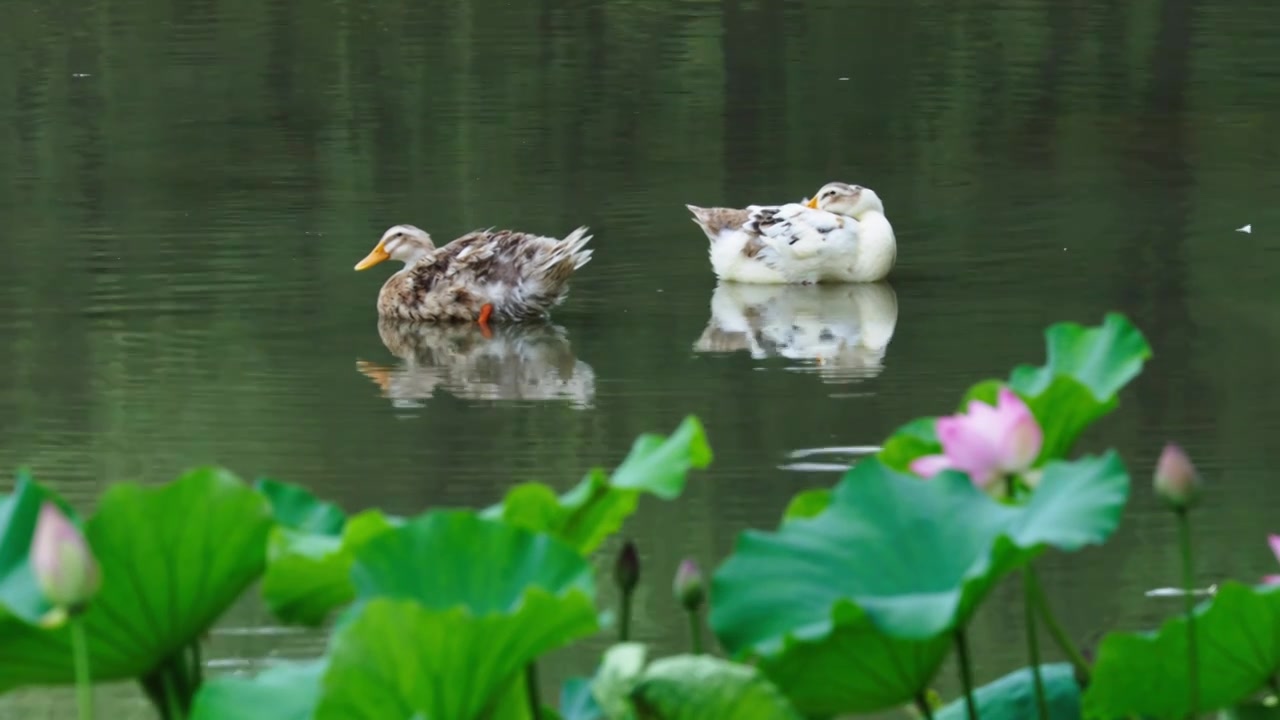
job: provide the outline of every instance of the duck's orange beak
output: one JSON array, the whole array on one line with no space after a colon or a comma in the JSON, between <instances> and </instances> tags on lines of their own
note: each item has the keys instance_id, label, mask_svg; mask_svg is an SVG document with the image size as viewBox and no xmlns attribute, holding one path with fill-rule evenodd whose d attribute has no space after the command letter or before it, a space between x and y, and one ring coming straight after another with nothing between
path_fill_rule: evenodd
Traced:
<instances>
[{"instance_id":1,"label":"duck's orange beak","mask_svg":"<svg viewBox=\"0 0 1280 720\"><path fill-rule=\"evenodd\" d=\"M803 204L808 208L818 210L818 205L817 196L814 196Z\"/></svg>"},{"instance_id":2,"label":"duck's orange beak","mask_svg":"<svg viewBox=\"0 0 1280 720\"><path fill-rule=\"evenodd\" d=\"M388 259L391 256L385 251L383 243L380 241L377 245L367 256L354 266L355 271L360 271L378 264Z\"/></svg>"}]
</instances>

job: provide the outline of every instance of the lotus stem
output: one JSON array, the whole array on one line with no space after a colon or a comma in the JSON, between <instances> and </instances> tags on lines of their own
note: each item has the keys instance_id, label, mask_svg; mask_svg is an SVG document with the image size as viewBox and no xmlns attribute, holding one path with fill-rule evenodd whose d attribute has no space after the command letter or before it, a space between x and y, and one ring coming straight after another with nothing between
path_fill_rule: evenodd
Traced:
<instances>
[{"instance_id":1,"label":"lotus stem","mask_svg":"<svg viewBox=\"0 0 1280 720\"><path fill-rule=\"evenodd\" d=\"M87 640L82 617L76 616L70 620L70 632L74 667L76 679L78 714L79 720L91 720L92 716L93 689Z\"/></svg>"},{"instance_id":2,"label":"lotus stem","mask_svg":"<svg viewBox=\"0 0 1280 720\"><path fill-rule=\"evenodd\" d=\"M703 645L702 630L699 616L697 610L689 610L688 614L690 630L691 646L692 654L699 655L703 653Z\"/></svg>"},{"instance_id":3,"label":"lotus stem","mask_svg":"<svg viewBox=\"0 0 1280 720\"><path fill-rule=\"evenodd\" d=\"M171 667L167 667L161 671L161 679L166 712L165 717L175 720L180 720L185 717L178 695L179 695L175 682L174 674Z\"/></svg>"},{"instance_id":4,"label":"lotus stem","mask_svg":"<svg viewBox=\"0 0 1280 720\"><path fill-rule=\"evenodd\" d=\"M915 696L915 703L917 708L925 720L934 720L934 716L932 708L926 697L925 693L922 691Z\"/></svg>"},{"instance_id":5,"label":"lotus stem","mask_svg":"<svg viewBox=\"0 0 1280 720\"><path fill-rule=\"evenodd\" d=\"M1193 562L1189 515L1185 506L1176 509L1177 522L1179 529L1179 541L1181 553L1184 594L1184 602L1187 630L1190 716L1194 718L1199 715L1200 695L1198 664L1198 654L1194 610L1195 606Z\"/></svg>"},{"instance_id":6,"label":"lotus stem","mask_svg":"<svg viewBox=\"0 0 1280 720\"><path fill-rule=\"evenodd\" d=\"M198 637L190 646L190 662L191 666L189 671L190 683L194 692L198 691L203 681L203 667L201 641Z\"/></svg>"},{"instance_id":7,"label":"lotus stem","mask_svg":"<svg viewBox=\"0 0 1280 720\"><path fill-rule=\"evenodd\" d=\"M630 638L630 625L632 609L632 591L624 589L620 595L619 629L618 634L619 638L619 642L628 642Z\"/></svg>"},{"instance_id":8,"label":"lotus stem","mask_svg":"<svg viewBox=\"0 0 1280 720\"><path fill-rule=\"evenodd\" d=\"M1028 651L1031 667L1037 707L1040 720L1048 720L1049 716L1047 702L1041 672L1041 664L1036 623L1036 614L1034 602L1034 583L1032 578L1030 565L1023 570L1024 610Z\"/></svg>"},{"instance_id":9,"label":"lotus stem","mask_svg":"<svg viewBox=\"0 0 1280 720\"><path fill-rule=\"evenodd\" d=\"M1025 580L1034 596L1035 604L1051 636L1073 666L1077 675L1087 682L1091 675L1091 669L1090 665L1057 620L1048 604L1048 600L1039 582L1038 577L1033 567L1027 566Z\"/></svg>"},{"instance_id":10,"label":"lotus stem","mask_svg":"<svg viewBox=\"0 0 1280 720\"><path fill-rule=\"evenodd\" d=\"M542 715L541 710L540 692L538 682L538 675L536 661L531 661L526 665L525 672L525 680L530 713L530 717L534 720L541 720Z\"/></svg>"},{"instance_id":11,"label":"lotus stem","mask_svg":"<svg viewBox=\"0 0 1280 720\"><path fill-rule=\"evenodd\" d=\"M978 720L978 711L973 695L973 686L972 673L966 637L963 627L957 627L954 634L962 685L965 696L968 720Z\"/></svg>"}]
</instances>

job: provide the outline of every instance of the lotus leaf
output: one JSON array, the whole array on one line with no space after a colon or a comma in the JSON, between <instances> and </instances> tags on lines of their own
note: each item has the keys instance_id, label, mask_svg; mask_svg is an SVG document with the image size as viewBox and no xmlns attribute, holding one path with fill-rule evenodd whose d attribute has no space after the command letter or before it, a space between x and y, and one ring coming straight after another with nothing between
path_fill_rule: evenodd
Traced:
<instances>
[{"instance_id":1,"label":"lotus leaf","mask_svg":"<svg viewBox=\"0 0 1280 720\"><path fill-rule=\"evenodd\" d=\"M563 720L604 720L605 716L592 693L592 679L580 677L567 680L562 687L560 698L560 707L558 713Z\"/></svg>"},{"instance_id":2,"label":"lotus leaf","mask_svg":"<svg viewBox=\"0 0 1280 720\"><path fill-rule=\"evenodd\" d=\"M973 695L982 720L1033 720L1039 718L1034 686L1033 674L1030 668L1022 668L976 690ZM1044 687L1049 720L1077 720L1081 717L1080 690L1071 665L1063 663L1041 666L1041 678ZM960 698L934 713L936 720L967 720L967 702Z\"/></svg>"},{"instance_id":3,"label":"lotus leaf","mask_svg":"<svg viewBox=\"0 0 1280 720\"><path fill-rule=\"evenodd\" d=\"M1199 657L1201 710L1226 708L1242 702L1264 687L1280 669L1280 586L1249 587L1235 582L1221 583L1216 595L1195 608ZM1155 718L1182 718L1189 714L1186 619L1181 616L1169 620L1155 633L1113 633L1105 636L1099 647L1092 680L1083 700L1089 716L1116 717L1138 714Z\"/></svg>"},{"instance_id":4,"label":"lotus leaf","mask_svg":"<svg viewBox=\"0 0 1280 720\"><path fill-rule=\"evenodd\" d=\"M689 416L669 437L645 433L636 439L629 454L610 476L601 468L592 469L573 489L559 496L542 483L525 483L510 490L501 504L488 509L484 514L517 526L554 535L585 555L593 551L635 511L640 493L647 492L667 501L677 497L683 490L689 470L706 468L712 460L712 453L701 424L696 417Z\"/></svg>"},{"instance_id":5,"label":"lotus leaf","mask_svg":"<svg viewBox=\"0 0 1280 720\"><path fill-rule=\"evenodd\" d=\"M784 513L783 522L798 519L809 519L822 513L830 503L831 493L830 488L814 488L797 494L793 497Z\"/></svg>"},{"instance_id":6,"label":"lotus leaf","mask_svg":"<svg viewBox=\"0 0 1280 720\"><path fill-rule=\"evenodd\" d=\"M103 577L102 588L85 615L91 665L96 681L141 678L198 640L262 571L267 537L272 522L269 505L264 497L224 470L200 468L167 485L148 487L130 483L113 486L103 495L97 511L85 525L85 533L99 561ZM68 630L42 631L11 619L0 622L0 691L27 685L70 684L73 680Z\"/></svg>"},{"instance_id":7,"label":"lotus leaf","mask_svg":"<svg viewBox=\"0 0 1280 720\"><path fill-rule=\"evenodd\" d=\"M374 597L363 604L352 621L336 633L330 651L329 668L323 680L324 689L315 717L319 720L379 720L390 717L455 718L491 717L506 720L522 720L528 716L522 674L524 667L543 653L595 631L595 621L591 598L576 590L559 597L536 585L521 596L514 611L478 615L463 605L434 610L408 598ZM490 566L489 561L472 559L471 564ZM479 604L494 606L487 597Z\"/></svg>"},{"instance_id":8,"label":"lotus leaf","mask_svg":"<svg viewBox=\"0 0 1280 720\"><path fill-rule=\"evenodd\" d=\"M299 486L266 478L255 482L256 489L269 499L272 510L278 524L288 529L315 534L336 536L340 534L347 520L346 515L343 510L334 504L322 501L308 490Z\"/></svg>"},{"instance_id":9,"label":"lotus leaf","mask_svg":"<svg viewBox=\"0 0 1280 720\"><path fill-rule=\"evenodd\" d=\"M268 669L251 678L221 676L205 682L198 693L189 720L310 720L313 716L326 664L323 659L300 662L283 662Z\"/></svg>"},{"instance_id":10,"label":"lotus leaf","mask_svg":"<svg viewBox=\"0 0 1280 720\"><path fill-rule=\"evenodd\" d=\"M261 590L263 598L273 613L284 622L315 626L324 622L333 610L349 603L356 597L350 578L350 570L354 562L354 553L366 543L392 529L400 521L390 518L375 509L354 515L342 528L340 535L316 534L280 527L272 531L268 546L268 560Z\"/></svg>"},{"instance_id":11,"label":"lotus leaf","mask_svg":"<svg viewBox=\"0 0 1280 720\"><path fill-rule=\"evenodd\" d=\"M777 532L745 532L734 553L713 577L711 625L729 653L761 656L761 665L780 688L806 713L874 710L910 700L929 681L946 654L945 635L966 622L991 587L1006 574L1025 565L1048 546L1070 551L1105 540L1115 529L1128 493L1129 478L1117 454L1069 462L1055 461L1046 466L1040 486L1026 506L1000 505L981 493L960 473L946 472L927 482L891 469L873 458L860 463L839 482L825 511L811 519L788 520ZM879 658L885 677L871 696L843 662L856 657Z\"/></svg>"},{"instance_id":12,"label":"lotus leaf","mask_svg":"<svg viewBox=\"0 0 1280 720\"><path fill-rule=\"evenodd\" d=\"M787 699L755 668L704 655L683 655L657 660L648 666L632 690L630 698L640 717L649 720L803 720Z\"/></svg>"}]
</instances>

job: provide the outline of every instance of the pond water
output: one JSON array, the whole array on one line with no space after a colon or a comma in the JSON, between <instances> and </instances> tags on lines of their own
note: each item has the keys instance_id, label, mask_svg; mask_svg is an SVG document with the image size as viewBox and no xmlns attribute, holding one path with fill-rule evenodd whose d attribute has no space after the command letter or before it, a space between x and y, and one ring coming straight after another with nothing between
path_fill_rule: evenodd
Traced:
<instances>
[{"instance_id":1,"label":"pond water","mask_svg":"<svg viewBox=\"0 0 1280 720\"><path fill-rule=\"evenodd\" d=\"M671 430L689 412L705 421L717 458L676 503L646 501L627 527L644 557L636 633L670 651L685 642L668 581L684 555L715 566L745 528L773 526L792 493L837 479L829 466L849 459L804 450L876 444L904 420L949 409L970 383L1043 358L1042 328L1060 319L1096 324L1107 310L1125 311L1148 335L1157 356L1084 447L1119 446L1136 476L1134 498L1110 547L1050 560L1043 571L1070 631L1086 642L1104 627L1145 628L1175 606L1142 593L1178 581L1174 526L1146 489L1151 465L1165 439L1181 440L1213 483L1196 522L1204 583L1274 572L1264 533L1280 530L1273 439L1280 431L1280 391L1272 380L1280 350L1277 74L1280 4L1212 5L1184 0L946 2L541 0L250 2L235 0L10 0L0 10L0 335L0 469L27 465L84 509L114 480L162 481L205 462L304 484L351 509L378 506L404 514L439 505L488 505L515 481L538 478L567 488L591 466L616 464L639 432ZM388 225L414 222L443 239L495 224L557 235L590 224L596 256L576 277L553 332L382 337L373 304L386 270L351 271ZM883 198L899 239L899 266L885 285L819 288L718 287L684 203L728 205L795 200L836 179L868 185ZM320 635L279 631L250 594L213 635L210 662L227 671L319 651ZM970 633L979 681L1022 664L1021 607L1008 591L989 602ZM25 692L0 699L0 718L66 716L63 694ZM606 636L548 661L547 683L590 670ZM148 717L138 692L124 685L102 695L119 718Z\"/></svg>"}]
</instances>

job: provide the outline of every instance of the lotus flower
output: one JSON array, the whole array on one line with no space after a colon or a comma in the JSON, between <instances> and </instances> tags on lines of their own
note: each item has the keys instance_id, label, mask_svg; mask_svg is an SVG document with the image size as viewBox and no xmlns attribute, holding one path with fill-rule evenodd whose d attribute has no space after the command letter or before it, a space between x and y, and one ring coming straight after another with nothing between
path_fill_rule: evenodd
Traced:
<instances>
[{"instance_id":1,"label":"lotus flower","mask_svg":"<svg viewBox=\"0 0 1280 720\"><path fill-rule=\"evenodd\" d=\"M1025 402L1010 389L1001 387L995 407L976 400L970 402L967 412L937 419L936 429L944 454L917 458L910 466L913 472L924 477L932 477L947 468L966 472L977 487L985 488L993 481L1006 475L1027 472L1038 456L1043 444L1043 432Z\"/></svg>"},{"instance_id":2,"label":"lotus flower","mask_svg":"<svg viewBox=\"0 0 1280 720\"><path fill-rule=\"evenodd\" d=\"M1268 540L1271 550L1278 561L1280 561L1280 535L1270 534ZM1273 584L1280 583L1280 575L1265 575L1262 582L1269 584Z\"/></svg>"},{"instance_id":3,"label":"lotus flower","mask_svg":"<svg viewBox=\"0 0 1280 720\"><path fill-rule=\"evenodd\" d=\"M1197 470L1183 449L1176 444L1168 443L1164 448L1158 461L1154 477L1154 486L1157 493L1176 509L1184 509L1192 505L1198 496L1200 482Z\"/></svg>"},{"instance_id":4,"label":"lotus flower","mask_svg":"<svg viewBox=\"0 0 1280 720\"><path fill-rule=\"evenodd\" d=\"M73 612L83 607L96 593L101 583L100 569L89 545L77 526L68 519L55 504L46 500L40 509L30 549L30 563L38 585L47 600L59 609Z\"/></svg>"}]
</instances>

